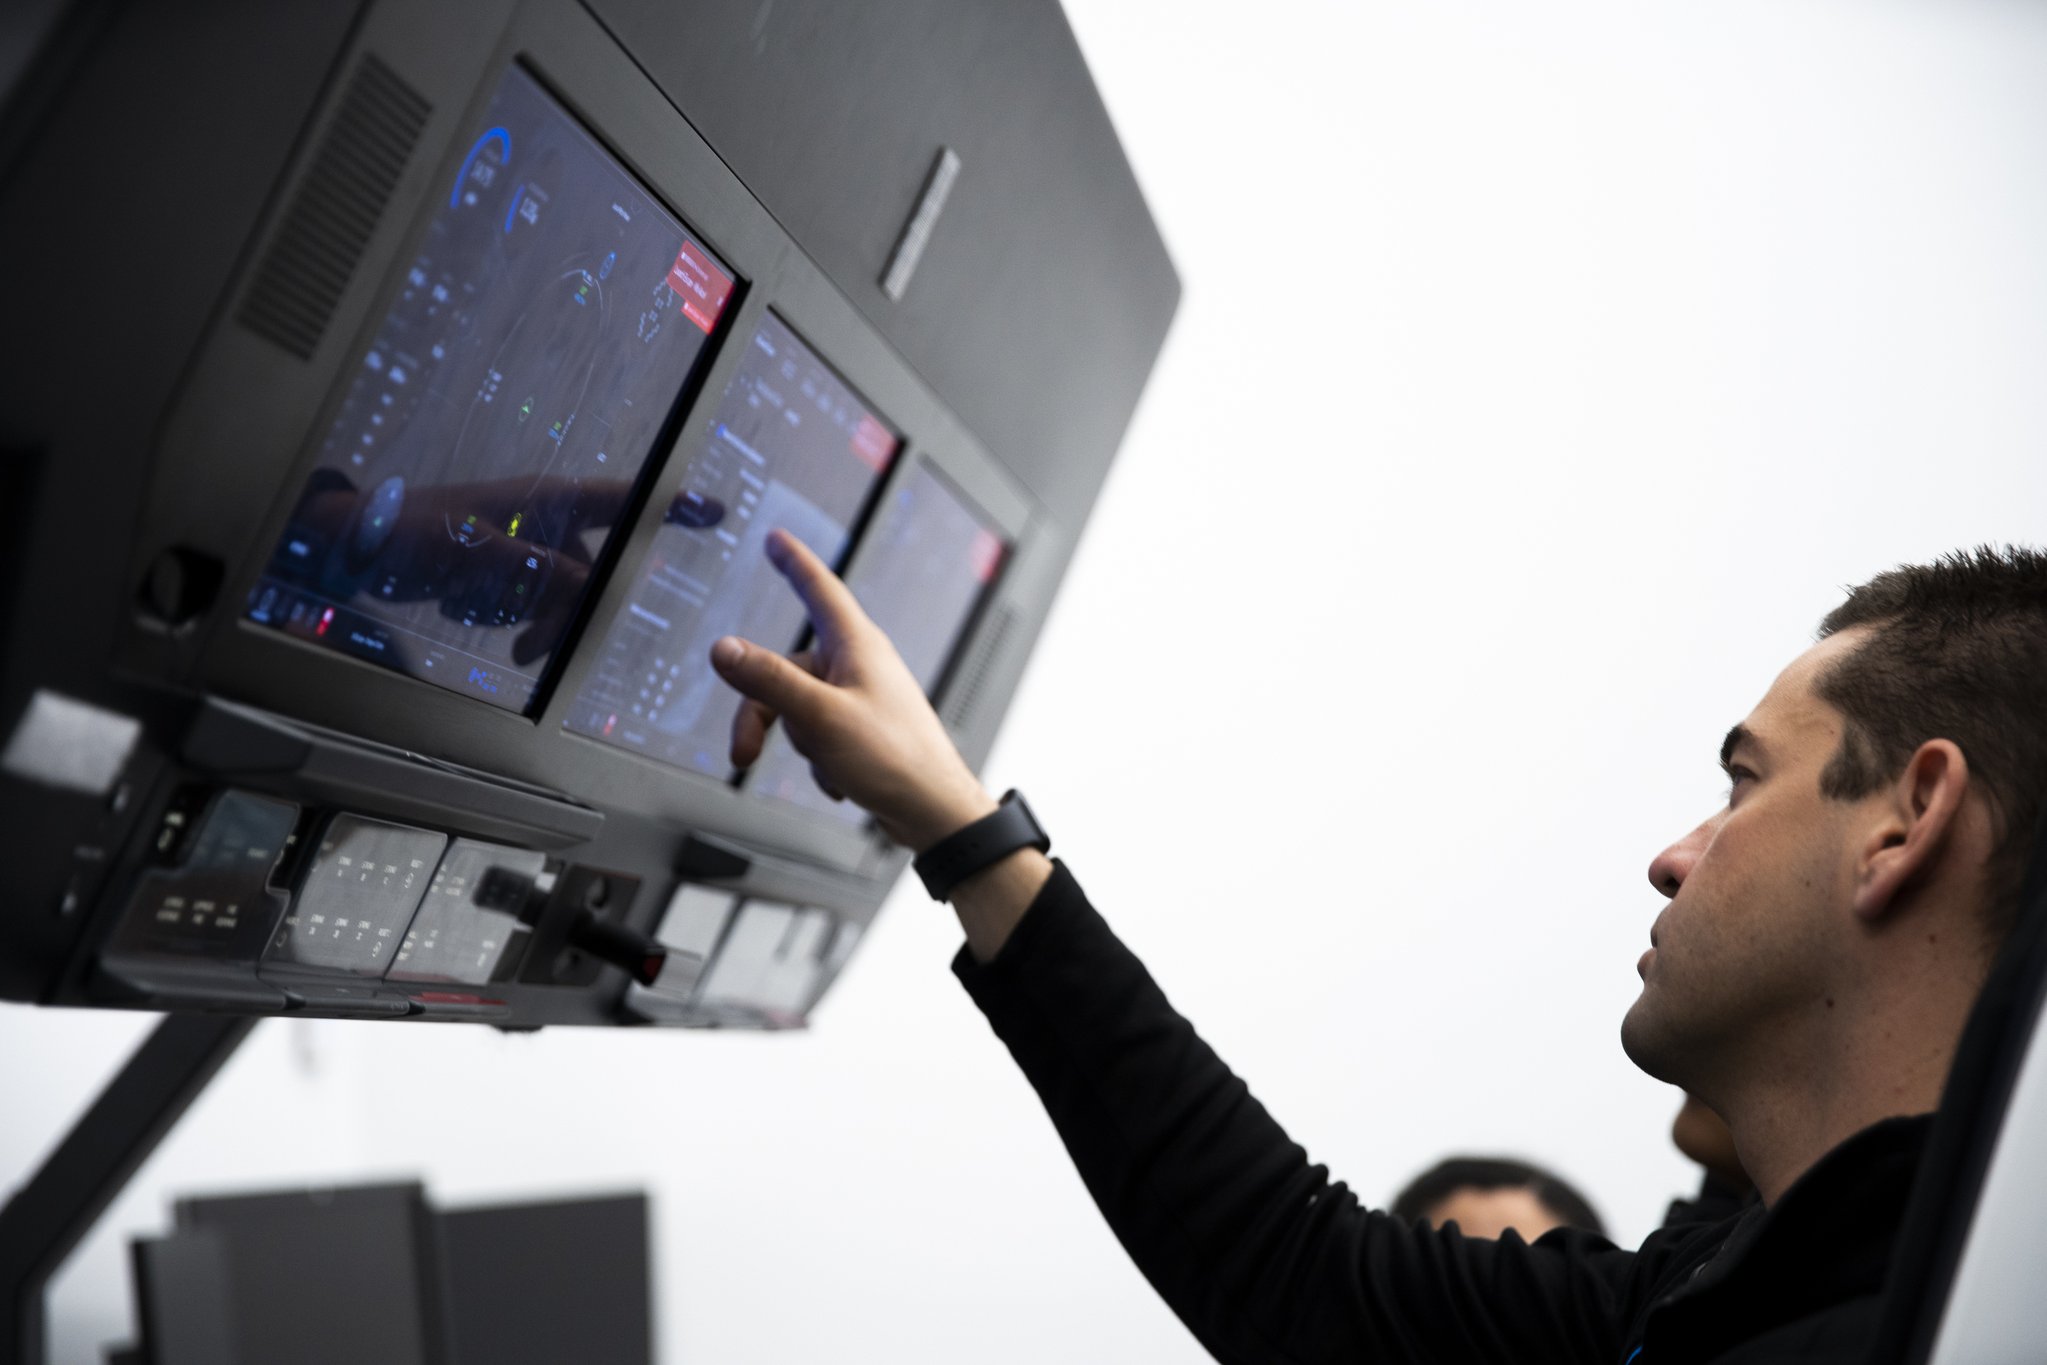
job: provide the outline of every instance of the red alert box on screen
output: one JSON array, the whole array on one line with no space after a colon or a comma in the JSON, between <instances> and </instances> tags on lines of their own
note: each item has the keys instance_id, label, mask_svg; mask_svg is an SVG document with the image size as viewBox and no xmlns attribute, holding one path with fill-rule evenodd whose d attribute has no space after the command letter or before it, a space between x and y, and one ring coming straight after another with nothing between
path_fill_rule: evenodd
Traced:
<instances>
[{"instance_id":1,"label":"red alert box on screen","mask_svg":"<svg viewBox=\"0 0 2047 1365\"><path fill-rule=\"evenodd\" d=\"M732 291L733 283L694 242L684 239L666 281L677 294L684 316L706 333L713 329Z\"/></svg>"}]
</instances>

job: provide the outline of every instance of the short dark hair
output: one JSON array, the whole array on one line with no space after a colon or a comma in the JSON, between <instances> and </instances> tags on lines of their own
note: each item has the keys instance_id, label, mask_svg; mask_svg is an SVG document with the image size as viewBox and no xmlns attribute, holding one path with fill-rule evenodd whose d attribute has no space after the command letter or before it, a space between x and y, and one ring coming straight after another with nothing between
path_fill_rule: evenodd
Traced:
<instances>
[{"instance_id":1,"label":"short dark hair","mask_svg":"<svg viewBox=\"0 0 2047 1365\"><path fill-rule=\"evenodd\" d=\"M2002 943L2015 921L2028 857L2047 802L2047 555L2029 548L1985 546L1946 555L1930 565L1901 565L1854 589L1819 625L1821 639L1854 627L1872 627L1871 637L1835 663L1817 683L1815 693L1840 711L1846 721L1840 746L1820 778L1824 795L1857 800L1897 777L1921 743L1945 737L1959 746L1997 821L1996 843L1986 873L1985 927L1992 948Z\"/></svg>"},{"instance_id":2,"label":"short dark hair","mask_svg":"<svg viewBox=\"0 0 2047 1365\"><path fill-rule=\"evenodd\" d=\"M1410 1224L1423 1218L1427 1212L1460 1190L1526 1189L1564 1224L1605 1236L1603 1221L1582 1194L1562 1178L1538 1166L1512 1158L1457 1156L1444 1159L1414 1178L1393 1201L1390 1212Z\"/></svg>"}]
</instances>

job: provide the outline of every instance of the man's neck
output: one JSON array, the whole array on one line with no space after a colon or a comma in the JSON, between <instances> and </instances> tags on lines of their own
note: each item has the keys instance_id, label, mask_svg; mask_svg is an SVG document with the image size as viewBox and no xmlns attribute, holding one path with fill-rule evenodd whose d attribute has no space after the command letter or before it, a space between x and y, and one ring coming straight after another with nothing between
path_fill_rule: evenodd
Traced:
<instances>
[{"instance_id":1,"label":"man's neck","mask_svg":"<svg viewBox=\"0 0 2047 1365\"><path fill-rule=\"evenodd\" d=\"M1815 1031L1803 1048L1779 1046L1744 1071L1746 1083L1715 1105L1726 1119L1742 1161L1766 1205L1773 1205L1793 1183L1830 1151L1855 1134L1883 1119L1930 1112L1937 1107L1968 1007L1931 1008L1923 995L1908 1010L1895 1001L1873 1002L1860 1019L1843 1018Z\"/></svg>"}]
</instances>

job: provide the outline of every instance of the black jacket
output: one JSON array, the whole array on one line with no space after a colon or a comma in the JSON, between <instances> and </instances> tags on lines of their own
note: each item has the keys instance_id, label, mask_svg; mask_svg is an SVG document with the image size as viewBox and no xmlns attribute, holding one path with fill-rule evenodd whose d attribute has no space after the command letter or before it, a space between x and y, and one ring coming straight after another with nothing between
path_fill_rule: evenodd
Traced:
<instances>
[{"instance_id":1,"label":"black jacket","mask_svg":"<svg viewBox=\"0 0 2047 1365\"><path fill-rule=\"evenodd\" d=\"M1170 1005L1139 962L1111 933L1062 864L993 963L978 966L963 951L953 967L1039 1093L1099 1207L1143 1273L1205 1347L1225 1364L1396 1361L1585 1362L1589 1365L1859 1361L1872 1338L1883 1277L1929 1120L1890 1119L1858 1134L1827 1155L1775 1204L1720 1221L1664 1227L1630 1253L1584 1231L1557 1230L1528 1245L1513 1233L1495 1242L1405 1223L1368 1209L1294 1143Z\"/></svg>"}]
</instances>

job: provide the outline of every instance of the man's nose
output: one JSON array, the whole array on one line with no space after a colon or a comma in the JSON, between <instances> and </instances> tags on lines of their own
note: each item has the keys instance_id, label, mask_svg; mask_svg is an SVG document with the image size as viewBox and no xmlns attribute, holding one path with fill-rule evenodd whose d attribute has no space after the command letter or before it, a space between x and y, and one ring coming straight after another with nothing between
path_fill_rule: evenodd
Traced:
<instances>
[{"instance_id":1,"label":"man's nose","mask_svg":"<svg viewBox=\"0 0 2047 1365\"><path fill-rule=\"evenodd\" d=\"M1709 820L1666 848L1653 859L1648 869L1649 880L1656 890L1667 898L1674 897L1710 841L1714 822Z\"/></svg>"}]
</instances>

